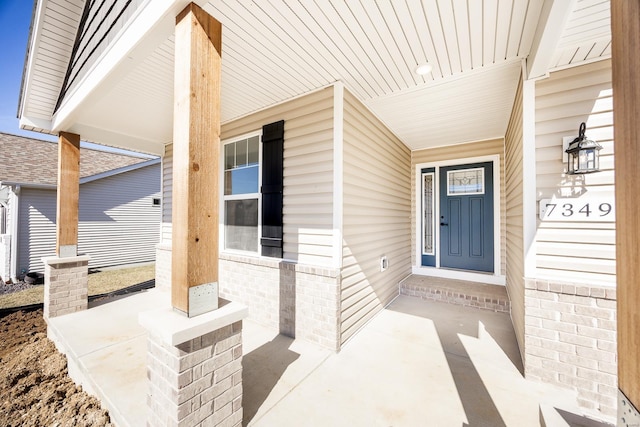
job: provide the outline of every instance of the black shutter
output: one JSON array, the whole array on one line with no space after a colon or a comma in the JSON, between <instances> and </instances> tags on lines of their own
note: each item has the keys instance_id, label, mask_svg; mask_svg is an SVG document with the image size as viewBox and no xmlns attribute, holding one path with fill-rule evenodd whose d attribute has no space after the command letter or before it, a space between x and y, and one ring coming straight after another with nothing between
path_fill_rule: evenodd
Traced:
<instances>
[{"instance_id":1,"label":"black shutter","mask_svg":"<svg viewBox=\"0 0 640 427\"><path fill-rule=\"evenodd\" d=\"M283 159L284 137L284 120L263 126L262 141L263 145L262 172L262 230L261 247L263 256L282 258L283 254Z\"/></svg>"}]
</instances>

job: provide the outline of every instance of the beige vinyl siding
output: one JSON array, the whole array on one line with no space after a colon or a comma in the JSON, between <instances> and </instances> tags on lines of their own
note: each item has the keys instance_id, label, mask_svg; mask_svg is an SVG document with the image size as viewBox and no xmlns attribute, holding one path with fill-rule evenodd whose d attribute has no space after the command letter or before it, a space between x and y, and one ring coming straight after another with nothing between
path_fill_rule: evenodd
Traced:
<instances>
[{"instance_id":1,"label":"beige vinyl siding","mask_svg":"<svg viewBox=\"0 0 640 427\"><path fill-rule=\"evenodd\" d=\"M506 271L506 253L505 249L506 243L506 215L504 165L504 139L494 139L482 141L413 151L411 161L411 171L412 175L411 180L411 214L412 218L411 223L412 230L411 231L411 259L413 265L417 265L415 250L416 244L416 232L415 228L416 216L416 202L415 198L416 190L415 186L416 178L416 165L424 163L428 163L453 160L463 158L468 158L492 155L500 155L500 198L501 202L500 211L500 224L501 266L499 274L504 275Z\"/></svg>"},{"instance_id":2,"label":"beige vinyl siding","mask_svg":"<svg viewBox=\"0 0 640 427\"><path fill-rule=\"evenodd\" d=\"M40 261L42 257L55 256L56 242L56 190L34 189L22 187L19 194L19 208L18 217L11 220L18 220L18 240L16 274L33 271L44 272L44 264Z\"/></svg>"},{"instance_id":3,"label":"beige vinyl siding","mask_svg":"<svg viewBox=\"0 0 640 427\"><path fill-rule=\"evenodd\" d=\"M160 232L161 236L161 243L170 244L172 237L172 177L173 155L173 144L167 144L165 147L164 155L162 159L162 211L161 228Z\"/></svg>"},{"instance_id":4,"label":"beige vinyl siding","mask_svg":"<svg viewBox=\"0 0 640 427\"><path fill-rule=\"evenodd\" d=\"M520 80L512 112L505 137L505 176L506 186L505 191L506 213L506 285L511 305L511 318L521 351L524 355L524 320L525 316L524 297L524 229L523 206L523 110L522 82Z\"/></svg>"},{"instance_id":5,"label":"beige vinyl siding","mask_svg":"<svg viewBox=\"0 0 640 427\"><path fill-rule=\"evenodd\" d=\"M343 343L356 332L359 328L398 294L398 283L411 272L410 255L410 208L411 202L409 169L411 158L410 151L370 112L352 95L345 90L344 105L343 172L343 267L341 273L341 342ZM389 266L385 272L380 272L380 259L383 255L388 258Z\"/></svg>"},{"instance_id":6,"label":"beige vinyl siding","mask_svg":"<svg viewBox=\"0 0 640 427\"><path fill-rule=\"evenodd\" d=\"M333 86L290 101L222 125L222 139L226 140L260 130L264 125L281 120L285 120L284 133L284 191L283 212L284 232L283 237L284 253L283 258L304 264L333 267L333 131Z\"/></svg>"},{"instance_id":7,"label":"beige vinyl siding","mask_svg":"<svg viewBox=\"0 0 640 427\"><path fill-rule=\"evenodd\" d=\"M614 197L614 159L611 63L607 60L552 73L549 78L536 83L536 148L537 200L555 197L573 198L582 195ZM536 245L536 257L537 275L558 280L615 284L615 223L575 222L538 222ZM562 139L566 136L577 136L579 124L584 121L587 126L586 135L604 146L600 153L600 163L601 171L593 174L568 176L564 173L566 166L563 160Z\"/></svg>"}]
</instances>

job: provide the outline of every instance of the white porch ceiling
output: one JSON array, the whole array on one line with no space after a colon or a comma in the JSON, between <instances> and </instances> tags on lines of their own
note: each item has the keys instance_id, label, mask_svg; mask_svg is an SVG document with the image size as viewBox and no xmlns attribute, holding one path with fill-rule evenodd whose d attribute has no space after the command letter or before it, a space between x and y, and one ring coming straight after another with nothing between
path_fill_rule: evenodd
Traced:
<instances>
[{"instance_id":1,"label":"white porch ceiling","mask_svg":"<svg viewBox=\"0 0 640 427\"><path fill-rule=\"evenodd\" d=\"M198 3L223 24L222 121L227 122L340 80L363 102L412 150L504 136L520 72L520 62L528 56L535 34L544 0L256 0L252 1L204 0ZM157 153L172 138L173 80L173 15L167 14L147 37L158 42L140 43L96 91L90 93L75 113L69 131L77 131L84 139ZM578 0L560 42L553 66L559 66L563 49L585 49L589 44L602 43L603 31L594 31L590 18L608 19L608 0ZM45 119L52 116L55 102L34 90L26 99L24 116ZM586 56L573 55L571 65L611 54L603 47L590 49ZM433 71L425 76L416 75L415 68L425 62L433 65ZM46 0L51 7L68 0Z\"/></svg>"}]
</instances>

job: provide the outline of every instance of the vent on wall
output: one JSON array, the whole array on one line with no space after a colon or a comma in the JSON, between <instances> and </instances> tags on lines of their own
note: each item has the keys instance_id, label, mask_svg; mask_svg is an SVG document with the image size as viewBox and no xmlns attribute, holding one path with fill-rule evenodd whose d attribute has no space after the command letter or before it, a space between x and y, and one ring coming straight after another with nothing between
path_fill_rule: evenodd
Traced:
<instances>
[{"instance_id":1,"label":"vent on wall","mask_svg":"<svg viewBox=\"0 0 640 427\"><path fill-rule=\"evenodd\" d=\"M153 198L152 203L153 206L160 206L161 204L161 199L159 198Z\"/></svg>"},{"instance_id":2,"label":"vent on wall","mask_svg":"<svg viewBox=\"0 0 640 427\"><path fill-rule=\"evenodd\" d=\"M388 267L388 261L387 256L382 256L380 259L380 270L381 272L385 271Z\"/></svg>"}]
</instances>

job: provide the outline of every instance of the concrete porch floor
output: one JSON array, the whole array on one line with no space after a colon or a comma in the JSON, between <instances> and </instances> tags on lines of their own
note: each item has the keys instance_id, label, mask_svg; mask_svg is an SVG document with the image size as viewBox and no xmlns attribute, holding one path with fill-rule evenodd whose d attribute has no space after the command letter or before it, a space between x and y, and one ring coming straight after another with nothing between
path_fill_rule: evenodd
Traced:
<instances>
[{"instance_id":1,"label":"concrete porch floor","mask_svg":"<svg viewBox=\"0 0 640 427\"><path fill-rule=\"evenodd\" d=\"M250 321L244 321L243 338L244 425L271 426L540 426L540 407L555 408L576 412L575 398L571 392L546 385L527 381L523 378L520 357L509 317L505 314L400 296L368 324L336 354L306 342L293 340ZM91 393L97 395L110 412L113 421L119 426L140 426L146 424L146 332L138 323L138 313L168 304L169 296L157 289L128 296L76 313L49 320L49 336L68 357L71 376ZM557 423L547 421L547 425L568 425L557 416Z\"/></svg>"}]
</instances>

